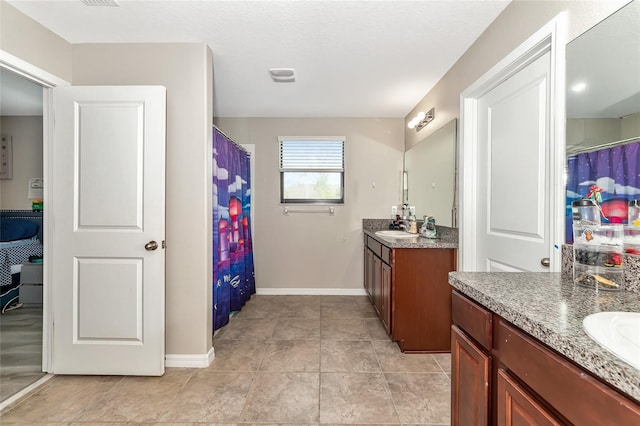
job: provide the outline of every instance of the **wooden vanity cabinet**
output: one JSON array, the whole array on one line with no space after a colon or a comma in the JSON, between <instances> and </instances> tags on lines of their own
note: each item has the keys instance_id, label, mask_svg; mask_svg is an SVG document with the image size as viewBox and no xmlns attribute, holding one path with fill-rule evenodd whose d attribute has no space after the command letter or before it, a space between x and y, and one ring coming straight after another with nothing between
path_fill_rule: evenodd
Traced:
<instances>
[{"instance_id":1,"label":"wooden vanity cabinet","mask_svg":"<svg viewBox=\"0 0 640 426\"><path fill-rule=\"evenodd\" d=\"M489 310L454 290L452 297L452 425L482 425L486 424L509 425L561 425L565 424L622 425L640 424L640 404L607 385L588 372Z\"/></svg>"},{"instance_id":2,"label":"wooden vanity cabinet","mask_svg":"<svg viewBox=\"0 0 640 426\"><path fill-rule=\"evenodd\" d=\"M450 352L451 314L451 288L448 284L448 272L455 270L457 252L453 249L419 248L391 248L370 237L365 235L365 281L364 285L368 295L380 319L392 340L396 341L403 352Z\"/></svg>"},{"instance_id":3,"label":"wooden vanity cabinet","mask_svg":"<svg viewBox=\"0 0 640 426\"><path fill-rule=\"evenodd\" d=\"M370 300L378 315L387 333L391 336L391 253L389 249L373 239L365 236L365 288ZM383 254L383 248L386 249L385 254L385 263L382 258Z\"/></svg>"}]
</instances>

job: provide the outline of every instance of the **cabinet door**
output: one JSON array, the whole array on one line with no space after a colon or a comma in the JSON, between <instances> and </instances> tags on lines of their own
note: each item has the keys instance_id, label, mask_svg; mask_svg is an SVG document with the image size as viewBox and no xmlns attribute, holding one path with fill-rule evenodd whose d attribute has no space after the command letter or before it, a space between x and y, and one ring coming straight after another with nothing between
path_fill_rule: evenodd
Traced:
<instances>
[{"instance_id":1,"label":"cabinet door","mask_svg":"<svg viewBox=\"0 0 640 426\"><path fill-rule=\"evenodd\" d=\"M548 410L541 405L530 395L512 379L508 375L504 370L500 369L497 376L498 399L497 404L497 415L498 425L504 425L508 426L519 425L543 426L546 425L561 425Z\"/></svg>"},{"instance_id":2,"label":"cabinet door","mask_svg":"<svg viewBox=\"0 0 640 426\"><path fill-rule=\"evenodd\" d=\"M365 263L364 279L365 277L364 283L365 289L368 296L371 302L374 303L373 294L373 277L374 259L373 261L374 256L372 251L366 248L365 249L365 258L364 265Z\"/></svg>"},{"instance_id":3,"label":"cabinet door","mask_svg":"<svg viewBox=\"0 0 640 426\"><path fill-rule=\"evenodd\" d=\"M382 261L381 266L382 267L381 274L381 304L380 317L387 332L389 335L391 331L391 291L392 267L383 262Z\"/></svg>"},{"instance_id":4,"label":"cabinet door","mask_svg":"<svg viewBox=\"0 0 640 426\"><path fill-rule=\"evenodd\" d=\"M489 414L491 359L463 333L462 329L452 325L451 342L452 377L452 390L451 417L453 425L487 425Z\"/></svg>"},{"instance_id":5,"label":"cabinet door","mask_svg":"<svg viewBox=\"0 0 640 426\"><path fill-rule=\"evenodd\" d=\"M373 294L374 306L379 316L381 312L382 298L382 262L377 256L373 256L373 265L374 263L373 272Z\"/></svg>"}]
</instances>

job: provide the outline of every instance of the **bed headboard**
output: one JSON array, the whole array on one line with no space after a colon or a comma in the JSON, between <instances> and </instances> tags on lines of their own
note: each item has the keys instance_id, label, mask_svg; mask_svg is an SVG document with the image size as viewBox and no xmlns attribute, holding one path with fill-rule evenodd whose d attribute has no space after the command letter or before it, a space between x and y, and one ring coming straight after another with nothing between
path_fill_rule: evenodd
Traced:
<instances>
[{"instance_id":1,"label":"bed headboard","mask_svg":"<svg viewBox=\"0 0 640 426\"><path fill-rule=\"evenodd\" d=\"M38 225L38 232L37 236L41 243L43 241L42 212L34 212L30 210L0 210L0 219L5 218L14 218L25 219L35 223Z\"/></svg>"}]
</instances>

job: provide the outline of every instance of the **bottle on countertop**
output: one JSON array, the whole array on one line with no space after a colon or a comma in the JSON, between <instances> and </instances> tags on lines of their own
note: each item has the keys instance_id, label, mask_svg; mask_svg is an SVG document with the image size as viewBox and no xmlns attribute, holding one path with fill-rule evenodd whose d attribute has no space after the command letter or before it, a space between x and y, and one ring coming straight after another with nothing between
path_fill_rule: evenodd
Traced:
<instances>
[{"instance_id":1,"label":"bottle on countertop","mask_svg":"<svg viewBox=\"0 0 640 426\"><path fill-rule=\"evenodd\" d=\"M435 218L432 216L428 216L424 215L424 222L420 231L420 233L423 237L433 239L437 238L437 232L435 222Z\"/></svg>"}]
</instances>

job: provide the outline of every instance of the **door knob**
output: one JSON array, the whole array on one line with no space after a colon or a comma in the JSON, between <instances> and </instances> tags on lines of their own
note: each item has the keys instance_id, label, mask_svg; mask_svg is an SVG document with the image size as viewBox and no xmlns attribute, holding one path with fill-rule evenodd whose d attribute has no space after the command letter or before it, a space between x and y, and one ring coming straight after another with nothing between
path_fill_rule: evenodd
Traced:
<instances>
[{"instance_id":1,"label":"door knob","mask_svg":"<svg viewBox=\"0 0 640 426\"><path fill-rule=\"evenodd\" d=\"M544 267L548 268L550 265L550 259L548 258L542 258L540 262L540 264Z\"/></svg>"},{"instance_id":2,"label":"door knob","mask_svg":"<svg viewBox=\"0 0 640 426\"><path fill-rule=\"evenodd\" d=\"M158 247L158 243L155 241L151 241L149 242L144 245L145 250L150 251L156 250Z\"/></svg>"}]
</instances>

